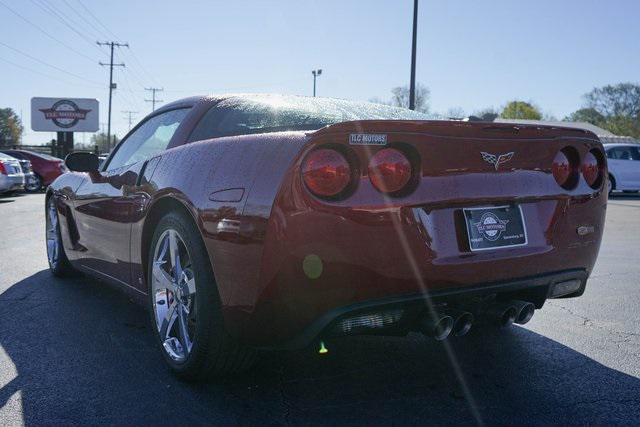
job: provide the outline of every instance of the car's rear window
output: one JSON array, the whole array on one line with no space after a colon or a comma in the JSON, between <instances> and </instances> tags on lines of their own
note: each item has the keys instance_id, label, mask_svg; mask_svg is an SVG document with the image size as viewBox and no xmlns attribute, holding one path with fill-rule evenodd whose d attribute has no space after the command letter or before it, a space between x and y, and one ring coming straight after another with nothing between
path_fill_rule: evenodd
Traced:
<instances>
[{"instance_id":1,"label":"car's rear window","mask_svg":"<svg viewBox=\"0 0 640 427\"><path fill-rule=\"evenodd\" d=\"M201 140L217 137L271 132L303 130L315 130L325 126L346 121L391 119L396 120L430 120L428 115L407 109L366 102L356 102L338 99L272 95L253 95L249 96L233 96L220 101L210 109L200 121L190 136L189 141Z\"/></svg>"},{"instance_id":2,"label":"car's rear window","mask_svg":"<svg viewBox=\"0 0 640 427\"><path fill-rule=\"evenodd\" d=\"M607 155L610 159L621 160L640 160L640 148L633 146L620 146L611 148L607 151Z\"/></svg>"}]
</instances>

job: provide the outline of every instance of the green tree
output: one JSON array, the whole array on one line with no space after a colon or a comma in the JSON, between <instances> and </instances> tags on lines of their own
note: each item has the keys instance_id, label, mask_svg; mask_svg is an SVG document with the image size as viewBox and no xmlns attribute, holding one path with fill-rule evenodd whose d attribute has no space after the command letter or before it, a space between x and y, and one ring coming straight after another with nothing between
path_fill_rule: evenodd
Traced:
<instances>
[{"instance_id":1,"label":"green tree","mask_svg":"<svg viewBox=\"0 0 640 427\"><path fill-rule=\"evenodd\" d=\"M496 118L500 116L500 112L494 108L492 107L488 107L473 113L473 116L478 118L482 120L483 121L487 121L491 122L495 120Z\"/></svg>"},{"instance_id":2,"label":"green tree","mask_svg":"<svg viewBox=\"0 0 640 427\"><path fill-rule=\"evenodd\" d=\"M624 136L630 136L636 138L640 138L640 121L638 117L633 117L622 115L618 115L614 116L608 117L604 123L602 123L602 127L617 135Z\"/></svg>"},{"instance_id":3,"label":"green tree","mask_svg":"<svg viewBox=\"0 0 640 427\"><path fill-rule=\"evenodd\" d=\"M542 119L542 115L538 108L528 102L514 100L508 103L503 109L500 115L501 118L510 119L519 119L540 120Z\"/></svg>"},{"instance_id":4,"label":"green tree","mask_svg":"<svg viewBox=\"0 0 640 427\"><path fill-rule=\"evenodd\" d=\"M587 102L587 107L592 108L604 116L611 117L617 116L637 118L640 114L640 85L629 83L620 83L616 85L609 85L599 88L595 88L584 96Z\"/></svg>"},{"instance_id":5,"label":"green tree","mask_svg":"<svg viewBox=\"0 0 640 427\"><path fill-rule=\"evenodd\" d=\"M596 88L584 95L585 106L565 118L570 121L585 121L605 129L617 135L640 138L640 85L631 83L621 83L614 85L607 85L600 88Z\"/></svg>"},{"instance_id":6,"label":"green tree","mask_svg":"<svg viewBox=\"0 0 640 427\"><path fill-rule=\"evenodd\" d=\"M601 126L606 120L605 116L598 112L596 109L587 107L588 108L582 108L572 113L568 116L564 118L564 121L581 122L585 122L593 124L597 126Z\"/></svg>"},{"instance_id":7,"label":"green tree","mask_svg":"<svg viewBox=\"0 0 640 427\"><path fill-rule=\"evenodd\" d=\"M0 146L7 146L21 144L22 140L22 134L24 129L19 116L10 108L0 108Z\"/></svg>"}]
</instances>

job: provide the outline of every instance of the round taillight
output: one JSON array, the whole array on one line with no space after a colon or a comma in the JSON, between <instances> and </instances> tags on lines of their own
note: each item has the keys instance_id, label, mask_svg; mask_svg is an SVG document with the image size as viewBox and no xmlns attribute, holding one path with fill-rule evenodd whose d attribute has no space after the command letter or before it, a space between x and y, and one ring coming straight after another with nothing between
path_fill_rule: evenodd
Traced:
<instances>
[{"instance_id":1,"label":"round taillight","mask_svg":"<svg viewBox=\"0 0 640 427\"><path fill-rule=\"evenodd\" d=\"M559 185L564 187L569 180L572 173L572 167L568 158L561 150L556 155L553 162L552 169L553 175L555 179Z\"/></svg>"},{"instance_id":2,"label":"round taillight","mask_svg":"<svg viewBox=\"0 0 640 427\"><path fill-rule=\"evenodd\" d=\"M595 188L599 186L602 173L602 161L598 159L601 157L597 151L591 150L585 156L582 163L581 170L586 182L590 187Z\"/></svg>"},{"instance_id":3,"label":"round taillight","mask_svg":"<svg viewBox=\"0 0 640 427\"><path fill-rule=\"evenodd\" d=\"M380 191L386 193L395 193L405 188L412 176L412 167L408 158L399 150L392 148L387 148L379 151L371 158L368 169L369 178L374 187Z\"/></svg>"},{"instance_id":4,"label":"round taillight","mask_svg":"<svg viewBox=\"0 0 640 427\"><path fill-rule=\"evenodd\" d=\"M579 155L575 149L571 147L565 147L556 154L552 164L552 173L557 183L565 189L573 189L577 183L579 177L578 172Z\"/></svg>"},{"instance_id":5,"label":"round taillight","mask_svg":"<svg viewBox=\"0 0 640 427\"><path fill-rule=\"evenodd\" d=\"M318 149L309 153L304 160L302 167L302 171L303 179L307 187L313 194L323 197L332 197L336 196L345 190L351 181L351 168L345 156L333 149Z\"/></svg>"}]
</instances>

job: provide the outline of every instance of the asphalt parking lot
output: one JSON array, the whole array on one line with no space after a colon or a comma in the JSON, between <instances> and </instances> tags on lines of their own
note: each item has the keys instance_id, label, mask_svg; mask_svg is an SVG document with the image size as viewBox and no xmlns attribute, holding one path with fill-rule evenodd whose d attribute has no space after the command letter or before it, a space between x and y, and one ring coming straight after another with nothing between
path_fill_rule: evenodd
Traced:
<instances>
[{"instance_id":1,"label":"asphalt parking lot","mask_svg":"<svg viewBox=\"0 0 640 427\"><path fill-rule=\"evenodd\" d=\"M399 338L361 337L331 342L329 355L320 356L313 351L265 355L250 373L214 384L192 386L177 381L169 374L153 344L145 311L112 288L84 276L65 281L52 277L47 269L44 241L43 194L0 198L0 425L31 424L326 424L556 424L637 424L640 414L640 197L623 195L610 200L605 235L597 265L583 298L551 301L525 327L514 327L497 335L483 331L449 341L451 352L441 343L414 336Z\"/></svg>"}]
</instances>

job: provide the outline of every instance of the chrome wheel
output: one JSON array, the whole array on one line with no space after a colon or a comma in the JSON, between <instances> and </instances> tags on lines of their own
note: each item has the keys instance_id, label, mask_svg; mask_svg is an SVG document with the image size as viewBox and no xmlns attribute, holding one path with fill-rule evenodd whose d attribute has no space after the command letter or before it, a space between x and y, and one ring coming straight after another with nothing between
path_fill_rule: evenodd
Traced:
<instances>
[{"instance_id":1,"label":"chrome wheel","mask_svg":"<svg viewBox=\"0 0 640 427\"><path fill-rule=\"evenodd\" d=\"M59 260L59 246L60 248L58 225L58 217L53 198L51 198L48 203L46 219L46 232L47 254L49 263L51 268L55 268Z\"/></svg>"},{"instance_id":2,"label":"chrome wheel","mask_svg":"<svg viewBox=\"0 0 640 427\"><path fill-rule=\"evenodd\" d=\"M173 229L168 229L159 237L154 251L152 269L152 299L155 322L165 351L171 359L177 362L185 362L192 350L195 331L196 317L195 301L196 295L196 286L189 253L185 244L179 233Z\"/></svg>"},{"instance_id":3,"label":"chrome wheel","mask_svg":"<svg viewBox=\"0 0 640 427\"><path fill-rule=\"evenodd\" d=\"M26 184L25 189L30 192L35 192L40 190L42 186L42 183L40 177L36 175L34 175Z\"/></svg>"}]
</instances>

